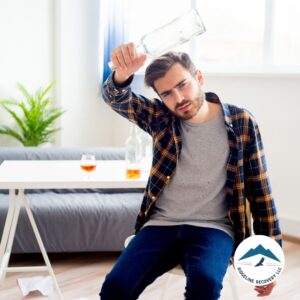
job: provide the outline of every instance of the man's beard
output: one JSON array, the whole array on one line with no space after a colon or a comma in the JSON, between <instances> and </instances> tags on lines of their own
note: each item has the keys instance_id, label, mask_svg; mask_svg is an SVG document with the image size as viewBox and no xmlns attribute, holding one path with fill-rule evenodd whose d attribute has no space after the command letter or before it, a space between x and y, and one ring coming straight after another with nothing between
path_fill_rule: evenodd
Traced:
<instances>
[{"instance_id":1,"label":"man's beard","mask_svg":"<svg viewBox=\"0 0 300 300\"><path fill-rule=\"evenodd\" d=\"M175 111L172 111L173 115L174 115L180 119L185 120L189 120L196 116L203 104L204 100L204 93L200 90L198 95L195 99L191 100L183 100L179 105L178 103L175 107ZM186 105L189 104L192 106L189 110L182 112L178 111L179 108L184 106Z\"/></svg>"}]
</instances>

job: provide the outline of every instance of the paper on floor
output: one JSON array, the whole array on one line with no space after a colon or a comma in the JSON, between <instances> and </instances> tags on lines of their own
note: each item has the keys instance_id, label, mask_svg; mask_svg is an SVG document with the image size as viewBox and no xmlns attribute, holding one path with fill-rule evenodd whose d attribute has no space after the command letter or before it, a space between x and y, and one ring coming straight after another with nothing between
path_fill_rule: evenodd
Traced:
<instances>
[{"instance_id":1,"label":"paper on floor","mask_svg":"<svg viewBox=\"0 0 300 300\"><path fill-rule=\"evenodd\" d=\"M17 280L23 296L27 296L30 292L35 291L39 291L42 295L47 296L51 295L53 292L53 282L51 276L37 276L33 277L23 278L18 278Z\"/></svg>"}]
</instances>

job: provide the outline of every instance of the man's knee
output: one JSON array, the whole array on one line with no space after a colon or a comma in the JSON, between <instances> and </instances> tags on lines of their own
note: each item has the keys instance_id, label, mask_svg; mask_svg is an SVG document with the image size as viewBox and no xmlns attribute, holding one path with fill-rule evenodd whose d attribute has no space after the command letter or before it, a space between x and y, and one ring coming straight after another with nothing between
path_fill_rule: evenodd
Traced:
<instances>
[{"instance_id":1,"label":"man's knee","mask_svg":"<svg viewBox=\"0 0 300 300\"><path fill-rule=\"evenodd\" d=\"M199 274L195 274L191 275L187 279L186 291L185 295L187 300L199 299L200 294L201 295L201 299L206 300L212 300L219 299L222 287L222 278L211 272L206 272L204 271Z\"/></svg>"},{"instance_id":2,"label":"man's knee","mask_svg":"<svg viewBox=\"0 0 300 300\"><path fill-rule=\"evenodd\" d=\"M100 295L100 299L103 300L121 300L119 299L129 300L134 299L132 295L132 287L131 287L129 282L124 282L124 277L120 276L116 276L109 273L106 277L101 289Z\"/></svg>"}]
</instances>

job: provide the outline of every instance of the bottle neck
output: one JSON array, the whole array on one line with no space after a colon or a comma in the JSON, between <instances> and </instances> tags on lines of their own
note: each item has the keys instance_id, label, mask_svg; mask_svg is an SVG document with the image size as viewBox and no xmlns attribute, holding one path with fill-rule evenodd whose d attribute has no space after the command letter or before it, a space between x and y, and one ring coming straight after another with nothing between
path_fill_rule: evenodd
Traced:
<instances>
[{"instance_id":1,"label":"bottle neck","mask_svg":"<svg viewBox=\"0 0 300 300\"><path fill-rule=\"evenodd\" d=\"M130 131L130 136L132 137L136 137L134 138L138 137L138 130L136 125L135 124L131 124Z\"/></svg>"},{"instance_id":2,"label":"bottle neck","mask_svg":"<svg viewBox=\"0 0 300 300\"><path fill-rule=\"evenodd\" d=\"M138 56L145 54L147 54L146 51L145 47L141 44L138 44L136 47L136 52Z\"/></svg>"}]
</instances>

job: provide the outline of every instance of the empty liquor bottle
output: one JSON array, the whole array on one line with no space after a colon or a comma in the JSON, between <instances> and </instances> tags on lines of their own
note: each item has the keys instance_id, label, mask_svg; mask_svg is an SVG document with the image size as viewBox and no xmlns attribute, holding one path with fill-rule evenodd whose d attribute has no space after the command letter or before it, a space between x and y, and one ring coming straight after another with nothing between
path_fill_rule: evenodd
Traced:
<instances>
[{"instance_id":1,"label":"empty liquor bottle","mask_svg":"<svg viewBox=\"0 0 300 300\"><path fill-rule=\"evenodd\" d=\"M155 57L163 54L171 49L191 40L192 38L205 32L206 29L197 10L193 9L176 18L164 25L144 35L140 40L136 47L137 55L146 54L152 57ZM113 69L113 65L110 61L109 64L110 68Z\"/></svg>"},{"instance_id":2,"label":"empty liquor bottle","mask_svg":"<svg viewBox=\"0 0 300 300\"><path fill-rule=\"evenodd\" d=\"M152 165L153 153L153 140L151 136L149 134L142 130L139 130L139 135L142 142L142 151L141 160L142 172L148 175L150 171Z\"/></svg>"}]
</instances>

